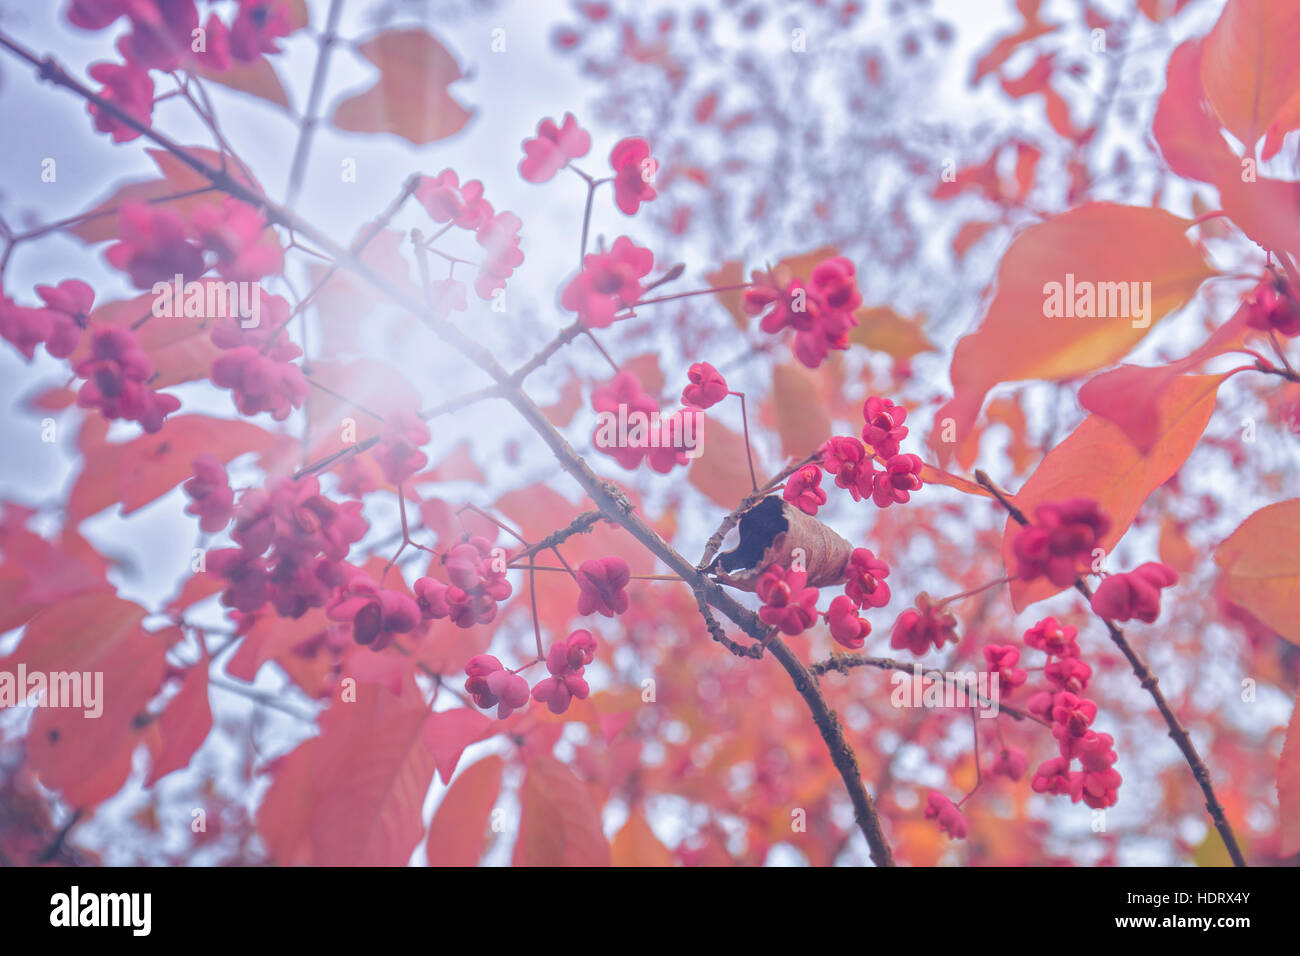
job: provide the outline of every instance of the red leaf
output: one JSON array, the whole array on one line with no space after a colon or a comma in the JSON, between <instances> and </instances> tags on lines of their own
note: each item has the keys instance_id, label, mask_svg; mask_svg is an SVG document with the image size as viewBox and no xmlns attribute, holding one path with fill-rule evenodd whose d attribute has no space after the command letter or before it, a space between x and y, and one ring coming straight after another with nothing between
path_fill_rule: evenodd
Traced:
<instances>
[{"instance_id":1,"label":"red leaf","mask_svg":"<svg viewBox=\"0 0 1300 956\"><path fill-rule=\"evenodd\" d=\"M289 654L295 646L323 631L330 623L321 608L314 608L297 618L282 618L270 613L261 614L246 634L226 666L227 673L241 680L252 682L263 664L269 661L280 659ZM203 576L217 578L215 574L206 571ZM309 693L314 693L315 688L303 688Z\"/></svg>"},{"instance_id":2,"label":"red leaf","mask_svg":"<svg viewBox=\"0 0 1300 956\"><path fill-rule=\"evenodd\" d=\"M356 702L337 702L320 717L321 735L304 743L276 766L274 780L258 815L258 827L279 864L304 863L326 866L404 866L423 835L422 806L434 772L434 760L421 739L427 707L412 681L399 697L375 684L358 684Z\"/></svg>"},{"instance_id":3,"label":"red leaf","mask_svg":"<svg viewBox=\"0 0 1300 956\"><path fill-rule=\"evenodd\" d=\"M177 628L151 635L139 629L146 610L107 592L91 592L56 604L32 619L14 653L0 662L0 671L14 673L21 664L29 674L78 674L82 685L89 676L92 686L83 690L81 706L38 709L27 738L27 757L45 786L60 791L72 805L88 806L106 799L120 788L130 767L130 753L138 739L138 722L162 682L167 645L180 635ZM96 700L88 702L84 691L89 689ZM86 709L102 711L97 716L87 716Z\"/></svg>"},{"instance_id":4,"label":"red leaf","mask_svg":"<svg viewBox=\"0 0 1300 956\"><path fill-rule=\"evenodd\" d=\"M1219 546L1214 555L1216 564L1220 567L1228 600L1247 609L1253 615L1293 643L1300 644L1300 554L1295 546L1300 539L1300 499L1291 499L1269 505L1252 514Z\"/></svg>"},{"instance_id":5,"label":"red leaf","mask_svg":"<svg viewBox=\"0 0 1300 956\"><path fill-rule=\"evenodd\" d=\"M469 708L458 708L454 710L431 712L424 728L424 741L435 758L438 773L444 783L451 780L463 751L470 745L493 735L498 723L485 714Z\"/></svg>"},{"instance_id":6,"label":"red leaf","mask_svg":"<svg viewBox=\"0 0 1300 956\"><path fill-rule=\"evenodd\" d=\"M161 741L161 749L153 754L151 770L143 786L150 787L163 776L188 765L194 754L206 739L214 724L208 696L209 675L208 670L209 658L205 651L200 661L188 669L179 690L169 703L157 721L157 728Z\"/></svg>"},{"instance_id":7,"label":"red leaf","mask_svg":"<svg viewBox=\"0 0 1300 956\"><path fill-rule=\"evenodd\" d=\"M265 455L277 445L278 437L249 422L212 418L201 415L181 415L168 418L158 432L144 435L124 443L101 444L84 450L85 464L70 494L69 514L77 522L117 502L122 503L122 514L130 514L163 495L191 476L191 463L199 453L208 453L227 463L247 451Z\"/></svg>"},{"instance_id":8,"label":"red leaf","mask_svg":"<svg viewBox=\"0 0 1300 956\"><path fill-rule=\"evenodd\" d=\"M1166 390L1185 372L1215 356L1240 345L1244 337L1247 310L1243 307L1226 323L1218 328L1203 346L1184 359L1160 367L1141 367L1126 364L1097 376L1082 386L1078 395L1080 403L1084 408L1117 424L1140 451L1147 452L1159 437L1160 420L1158 414L1159 403Z\"/></svg>"},{"instance_id":9,"label":"red leaf","mask_svg":"<svg viewBox=\"0 0 1300 956\"><path fill-rule=\"evenodd\" d=\"M1281 832L1281 854L1285 857L1300 853L1300 705L1296 705L1288 727L1278 768L1277 783Z\"/></svg>"},{"instance_id":10,"label":"red leaf","mask_svg":"<svg viewBox=\"0 0 1300 956\"><path fill-rule=\"evenodd\" d=\"M111 587L105 577L103 571L68 549L28 530L26 524L32 513L26 510L7 501L0 512L0 589L0 630L7 631L24 623L43 607L88 591L110 591Z\"/></svg>"},{"instance_id":11,"label":"red leaf","mask_svg":"<svg viewBox=\"0 0 1300 956\"><path fill-rule=\"evenodd\" d=\"M736 507L753 488L747 463L745 442L742 435L731 431L715 419L709 419L704 431L703 453L689 466L688 481L711 500L729 510ZM762 484L763 478L760 473L757 481Z\"/></svg>"},{"instance_id":12,"label":"red leaf","mask_svg":"<svg viewBox=\"0 0 1300 956\"><path fill-rule=\"evenodd\" d=\"M489 755L466 769L451 785L437 808L430 826L426 847L428 865L466 867L478 865L485 849L487 824L500 791L504 762L500 756Z\"/></svg>"},{"instance_id":13,"label":"red leaf","mask_svg":"<svg viewBox=\"0 0 1300 956\"><path fill-rule=\"evenodd\" d=\"M1111 520L1111 529L1098 545L1108 553L1125 533L1148 496L1180 468L1197 443L1214 410L1217 390L1226 375L1182 376L1166 390L1159 403L1160 421L1155 442L1146 454L1137 450L1117 425L1097 415L1090 416L1046 456L1015 497L1013 502L1032 520L1035 507L1041 503L1079 497L1095 499ZM1041 578L1028 583L1016 579L1009 588L1016 611L1064 590ZM1012 544L1021 526L1009 518L1003 540L1003 558L1009 570L1016 566Z\"/></svg>"},{"instance_id":14,"label":"red leaf","mask_svg":"<svg viewBox=\"0 0 1300 956\"><path fill-rule=\"evenodd\" d=\"M520 796L522 806L519 837L513 854L513 864L518 866L610 866L610 847L601 827L601 815L588 789L566 765L547 755L536 755L529 760Z\"/></svg>"},{"instance_id":15,"label":"red leaf","mask_svg":"<svg viewBox=\"0 0 1300 956\"><path fill-rule=\"evenodd\" d=\"M419 146L449 136L463 128L472 114L450 95L448 87L463 76L455 59L437 39L422 29L402 29L383 32L360 44L359 51L379 69L379 78L372 87L339 103L331 120L339 129L364 133L391 132Z\"/></svg>"}]
</instances>

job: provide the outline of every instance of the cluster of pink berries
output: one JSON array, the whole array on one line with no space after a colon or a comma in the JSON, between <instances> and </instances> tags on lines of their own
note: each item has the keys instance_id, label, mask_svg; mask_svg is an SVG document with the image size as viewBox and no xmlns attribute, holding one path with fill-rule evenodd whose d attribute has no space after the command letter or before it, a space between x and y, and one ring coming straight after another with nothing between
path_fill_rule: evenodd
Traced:
<instances>
[{"instance_id":1,"label":"cluster of pink berries","mask_svg":"<svg viewBox=\"0 0 1300 956\"><path fill-rule=\"evenodd\" d=\"M292 312L286 299L277 295L262 295L259 320L256 325L247 327L236 317L223 317L213 323L209 336L212 343L224 351L213 360L210 376L214 385L230 389L239 413L250 416L267 411L276 421L282 421L305 401L308 388L303 372L293 361L301 355L301 349L283 333L283 326Z\"/></svg>"},{"instance_id":2,"label":"cluster of pink berries","mask_svg":"<svg viewBox=\"0 0 1300 956\"><path fill-rule=\"evenodd\" d=\"M415 582L414 589L423 618L433 620L449 618L459 627L465 628L488 623L495 619L499 604L510 596L513 588L506 577L508 562L502 550L494 551L492 544L484 536L474 535L453 546L444 557L443 562L449 581L448 585L427 576Z\"/></svg>"},{"instance_id":3,"label":"cluster of pink berries","mask_svg":"<svg viewBox=\"0 0 1300 956\"><path fill-rule=\"evenodd\" d=\"M1035 522L1020 529L1013 541L1013 550L1017 564L1016 573L1021 580L1028 582L1045 575L1057 587L1067 587L1092 567L1096 551L1111 526L1110 518L1102 512L1094 499L1075 498L1063 501L1040 504L1034 511Z\"/></svg>"},{"instance_id":4,"label":"cluster of pink berries","mask_svg":"<svg viewBox=\"0 0 1300 956\"><path fill-rule=\"evenodd\" d=\"M589 686L584 677L585 667L594 661L597 644L596 639L589 630L581 629L572 632L567 638L553 644L545 659L549 676L541 680L532 688L531 697L558 715L566 712L574 699L585 700L589 694ZM465 690L479 707L485 709L496 707L498 719L504 719L527 703L530 693L526 680L517 672L507 670L497 657L481 653L470 659L465 668L466 675Z\"/></svg>"},{"instance_id":5,"label":"cluster of pink berries","mask_svg":"<svg viewBox=\"0 0 1300 956\"><path fill-rule=\"evenodd\" d=\"M817 611L818 589L807 586L807 572L800 568L786 568L774 563L761 574L756 585L756 592L763 604L758 613L762 621L788 635L797 635L813 625L819 616L825 619L832 637L840 645L852 650L860 649L871 632L871 625L860 613L862 609L883 607L890 599L890 590L884 579L888 577L891 569L868 549L858 548L853 551L843 573L845 593L834 598L823 616Z\"/></svg>"},{"instance_id":6,"label":"cluster of pink berries","mask_svg":"<svg viewBox=\"0 0 1300 956\"><path fill-rule=\"evenodd\" d=\"M86 380L79 390L77 398L78 405L84 408L97 408L108 419L136 420L147 433L160 430L166 416L180 407L180 401L173 396L154 391L147 384L153 375L153 365L130 330L115 326L103 326L95 329L91 335L90 355L75 365L75 373Z\"/></svg>"},{"instance_id":7,"label":"cluster of pink berries","mask_svg":"<svg viewBox=\"0 0 1300 956\"><path fill-rule=\"evenodd\" d=\"M1174 569L1160 562L1148 562L1138 566L1133 572L1109 574L1097 588L1091 600L1091 608L1102 618L1121 622L1136 619L1152 624L1160 614L1161 590L1177 583L1178 575Z\"/></svg>"},{"instance_id":8,"label":"cluster of pink berries","mask_svg":"<svg viewBox=\"0 0 1300 956\"><path fill-rule=\"evenodd\" d=\"M653 252L620 235L609 249L585 255L580 271L563 289L560 300L563 307L577 313L579 321L588 329L609 327L621 311L633 307L644 291L642 280L654 266ZM520 175L527 181L540 184L550 180L573 161L587 155L591 146L591 135L580 127L572 114L566 114L561 125L547 117L539 123L536 136L523 141L524 157L519 166ZM626 138L615 145L609 157L616 206L626 215L635 215L641 204L657 197L653 184L657 165L644 138ZM593 190L598 183L588 178L589 185Z\"/></svg>"},{"instance_id":9,"label":"cluster of pink berries","mask_svg":"<svg viewBox=\"0 0 1300 956\"><path fill-rule=\"evenodd\" d=\"M1251 294L1246 304L1247 311L1246 322L1250 327L1267 332L1273 332L1288 337L1300 336L1300 304L1289 281L1282 275L1271 273Z\"/></svg>"},{"instance_id":10,"label":"cluster of pink berries","mask_svg":"<svg viewBox=\"0 0 1300 956\"><path fill-rule=\"evenodd\" d=\"M918 657L928 652L931 648L938 650L948 643L957 643L957 619L952 613L947 611L945 602L933 602L926 592L920 592L915 601L915 606L903 612L896 620L891 633L891 647L897 650L907 650Z\"/></svg>"},{"instance_id":11,"label":"cluster of pink berries","mask_svg":"<svg viewBox=\"0 0 1300 956\"><path fill-rule=\"evenodd\" d=\"M95 31L104 29L126 15L132 28L116 44L125 61L121 64L101 62L90 67L90 76L103 85L98 94L145 126L150 125L155 89L150 69L169 72L180 68L222 73L237 65L251 64L267 53L279 52L277 41L294 30L290 0L239 0L230 24L213 12L202 26L196 0L71 0L66 17L75 27ZM99 131L111 133L115 142L128 141L141 134L94 103L88 107Z\"/></svg>"},{"instance_id":12,"label":"cluster of pink berries","mask_svg":"<svg viewBox=\"0 0 1300 956\"><path fill-rule=\"evenodd\" d=\"M697 443L702 440L701 433L703 416L689 409L680 409L670 414L661 414L658 402L644 390L638 377L630 370L622 370L606 383L593 389L591 395L592 408L603 418L621 429L626 422L626 435L620 435L609 425L599 421L593 433L593 446L599 451L613 458L625 469L634 470L644 463L660 474L667 474L674 468L689 463L687 437ZM686 416L692 416L688 430Z\"/></svg>"},{"instance_id":13,"label":"cluster of pink berries","mask_svg":"<svg viewBox=\"0 0 1300 956\"><path fill-rule=\"evenodd\" d=\"M833 476L837 487L847 490L855 502L868 497L880 508L909 501L911 494L922 487L921 470L924 464L917 455L900 452L900 443L907 435L906 410L888 399L872 396L863 405L864 423L861 440L853 436L834 436L822 445L820 467L814 464L803 466L787 481L783 496L806 513L814 516L828 498L821 486L822 470ZM876 459L884 463L883 470L876 471Z\"/></svg>"},{"instance_id":14,"label":"cluster of pink berries","mask_svg":"<svg viewBox=\"0 0 1300 956\"><path fill-rule=\"evenodd\" d=\"M1031 627L1024 635L1025 644L1050 656L1044 675L1051 688L1040 691L1029 698L1025 708L1049 723L1059 746L1059 756L1045 761L1037 768L1031 786L1035 792L1070 796L1074 802L1082 801L1095 810L1115 805L1122 778L1113 766L1117 759L1111 735L1090 729L1098 711L1095 702L1081 696L1091 678L1092 670L1081 658L1074 627L1062 625L1052 616ZM1073 772L1072 763L1077 759L1083 769Z\"/></svg>"},{"instance_id":15,"label":"cluster of pink berries","mask_svg":"<svg viewBox=\"0 0 1300 956\"><path fill-rule=\"evenodd\" d=\"M266 489L250 488L243 491L233 511L234 525L230 533L239 547L215 550L207 555L207 569L227 580L222 600L225 605L247 614L261 609L269 600L281 617L299 617L312 607L324 607L338 591L352 583L351 567L344 562L352 544L361 539L369 528L358 502L336 503L323 495L315 476L276 479ZM190 489L200 493L194 504L214 531L217 527L221 499L214 499L214 489L219 484L215 469L208 462L196 476L200 481Z\"/></svg>"},{"instance_id":16,"label":"cluster of pink berries","mask_svg":"<svg viewBox=\"0 0 1300 956\"><path fill-rule=\"evenodd\" d=\"M461 184L455 170L445 169L435 177L421 177L414 194L435 222L452 225L473 232L477 243L487 253L475 281L475 292L482 300L490 300L505 287L505 282L525 260L519 244L519 234L522 224L517 215L508 211L497 212L484 197L482 182L475 180ZM467 306L464 282L451 278L435 282L435 298L444 317L453 309L464 310Z\"/></svg>"},{"instance_id":17,"label":"cluster of pink berries","mask_svg":"<svg viewBox=\"0 0 1300 956\"><path fill-rule=\"evenodd\" d=\"M55 286L36 286L36 292L44 303L44 307L25 307L17 305L0 291L0 337L8 341L28 360L32 360L36 346L44 343L48 353L55 358L68 358L79 346L94 300L94 293L90 286L80 280L68 279Z\"/></svg>"},{"instance_id":18,"label":"cluster of pink berries","mask_svg":"<svg viewBox=\"0 0 1300 956\"><path fill-rule=\"evenodd\" d=\"M775 272L754 271L754 285L743 293L743 308L751 315L757 315L770 308L759 325L764 332L775 334L787 328L795 330L793 352L800 362L810 368L817 368L832 350L848 350L848 331L858 324L853 312L862 304L853 263L845 257L837 256L819 262L812 270L807 284L797 277L784 277Z\"/></svg>"}]
</instances>

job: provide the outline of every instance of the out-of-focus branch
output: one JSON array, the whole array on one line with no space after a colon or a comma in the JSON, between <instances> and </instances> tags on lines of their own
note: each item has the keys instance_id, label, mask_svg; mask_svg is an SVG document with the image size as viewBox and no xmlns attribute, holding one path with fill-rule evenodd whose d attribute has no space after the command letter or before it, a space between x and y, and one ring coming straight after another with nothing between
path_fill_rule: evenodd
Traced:
<instances>
[{"instance_id":1,"label":"out-of-focus branch","mask_svg":"<svg viewBox=\"0 0 1300 956\"><path fill-rule=\"evenodd\" d=\"M324 33L319 40L319 50L308 97L292 161L285 203L291 205L296 202L301 188L312 141L319 118L320 104L328 71L328 64L332 50L338 38L337 31L343 5L342 0L331 0Z\"/></svg>"}]
</instances>

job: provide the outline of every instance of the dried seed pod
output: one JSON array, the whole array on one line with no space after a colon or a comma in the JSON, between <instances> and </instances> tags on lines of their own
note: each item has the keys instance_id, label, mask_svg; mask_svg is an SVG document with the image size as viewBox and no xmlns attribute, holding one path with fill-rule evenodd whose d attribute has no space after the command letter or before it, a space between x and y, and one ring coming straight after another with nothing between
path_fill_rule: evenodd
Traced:
<instances>
[{"instance_id":1,"label":"dried seed pod","mask_svg":"<svg viewBox=\"0 0 1300 956\"><path fill-rule=\"evenodd\" d=\"M735 549L720 554L711 567L719 582L752 593L763 570L774 563L787 568L799 563L807 574L807 587L822 587L835 584L842 580L844 571L853 551L852 545L824 524L775 495L769 495L758 502L742 515L739 522L740 541Z\"/></svg>"}]
</instances>

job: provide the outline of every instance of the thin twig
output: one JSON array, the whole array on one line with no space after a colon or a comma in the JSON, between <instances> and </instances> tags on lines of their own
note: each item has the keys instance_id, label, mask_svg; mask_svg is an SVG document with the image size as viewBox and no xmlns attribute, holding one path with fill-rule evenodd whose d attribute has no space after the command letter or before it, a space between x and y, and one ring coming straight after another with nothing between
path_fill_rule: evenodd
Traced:
<instances>
[{"instance_id":1,"label":"thin twig","mask_svg":"<svg viewBox=\"0 0 1300 956\"><path fill-rule=\"evenodd\" d=\"M342 0L331 0L325 30L319 41L319 49L309 92L308 99L292 161L286 199L287 205L293 205L301 188L314 131L319 119L320 103L322 99L330 54L337 39L337 31L343 5Z\"/></svg>"},{"instance_id":2,"label":"thin twig","mask_svg":"<svg viewBox=\"0 0 1300 956\"><path fill-rule=\"evenodd\" d=\"M836 654L825 660L809 665L809 672L816 678L832 671L843 674L856 667L870 667L883 670L891 670L911 674L915 673L916 665L891 659L850 654ZM997 704L999 713L1005 713L1017 721L1028 720L1048 727L1052 726L1049 722L1018 708L1003 703L999 700ZM960 686L961 682L953 675L945 671L932 670L922 672L923 676L943 678L944 682ZM977 693L973 695L982 705L993 703L990 698Z\"/></svg>"},{"instance_id":3,"label":"thin twig","mask_svg":"<svg viewBox=\"0 0 1300 956\"><path fill-rule=\"evenodd\" d=\"M1206 807L1236 867L1247 865L1224 811L1215 794L1209 772L1185 729L1158 687L1158 680L1141 657L1128 642L1124 633L1114 622L1097 615L1107 628L1110 638L1123 654L1141 685L1152 697L1174 740L1189 766L1206 800ZM1030 524L1024 513L1011 502L1008 495L994 484L986 473L977 469L975 475L976 481L988 490L1008 512L1012 519L1023 526ZM1073 585L1091 604L1092 588L1080 577Z\"/></svg>"}]
</instances>

